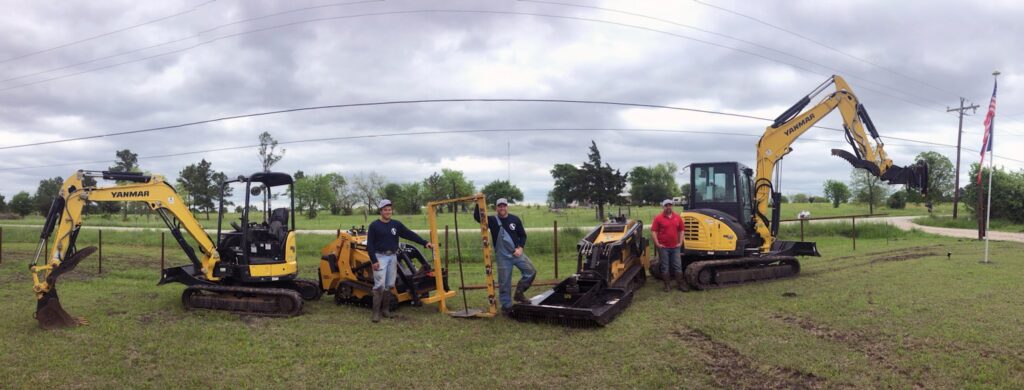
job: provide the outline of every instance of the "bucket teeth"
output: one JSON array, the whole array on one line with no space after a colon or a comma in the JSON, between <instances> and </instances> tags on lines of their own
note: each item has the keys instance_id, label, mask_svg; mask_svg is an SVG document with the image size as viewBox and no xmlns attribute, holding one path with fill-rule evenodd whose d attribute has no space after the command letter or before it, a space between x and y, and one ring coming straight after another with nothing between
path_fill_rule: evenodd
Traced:
<instances>
[{"instance_id":1,"label":"bucket teeth","mask_svg":"<svg viewBox=\"0 0 1024 390\"><path fill-rule=\"evenodd\" d=\"M35 316L41 328L46 329L53 329L80 326L87 323L84 318L77 318L73 317L62 308L57 292L56 285L58 278L65 273L69 272L75 268L81 261L97 250L93 245L82 249L78 251L63 261L57 266L47 275L46 280L49 290L40 297L37 302L37 309Z\"/></svg>"}]
</instances>

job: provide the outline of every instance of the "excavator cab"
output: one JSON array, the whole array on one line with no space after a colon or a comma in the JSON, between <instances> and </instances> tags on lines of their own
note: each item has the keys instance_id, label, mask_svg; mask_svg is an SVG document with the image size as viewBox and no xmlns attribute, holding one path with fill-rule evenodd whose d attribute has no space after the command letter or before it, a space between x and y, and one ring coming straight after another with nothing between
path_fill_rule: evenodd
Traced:
<instances>
[{"instance_id":1,"label":"excavator cab","mask_svg":"<svg viewBox=\"0 0 1024 390\"><path fill-rule=\"evenodd\" d=\"M696 163L691 165L691 185L687 200L687 210L704 209L712 209L732 217L732 221L741 226L745 232L753 232L753 221L752 216L753 206L752 177L753 170L737 162L718 162L716 163Z\"/></svg>"},{"instance_id":2,"label":"excavator cab","mask_svg":"<svg viewBox=\"0 0 1024 390\"><path fill-rule=\"evenodd\" d=\"M229 278L243 282L257 282L289 280L296 276L295 260L296 254L294 235L295 223L293 189L294 182L291 176L285 173L273 172L259 172L247 177L241 176L222 184L220 198L220 211L218 216L217 247L221 262L214 271L214 275L221 278ZM224 223L227 216L223 207L225 190L230 186L244 187L244 203L238 220L229 220L230 229L224 229ZM273 194L276 189L287 189L289 207L273 207ZM251 207L255 200L261 207ZM260 214L253 213L254 209L259 210Z\"/></svg>"}]
</instances>

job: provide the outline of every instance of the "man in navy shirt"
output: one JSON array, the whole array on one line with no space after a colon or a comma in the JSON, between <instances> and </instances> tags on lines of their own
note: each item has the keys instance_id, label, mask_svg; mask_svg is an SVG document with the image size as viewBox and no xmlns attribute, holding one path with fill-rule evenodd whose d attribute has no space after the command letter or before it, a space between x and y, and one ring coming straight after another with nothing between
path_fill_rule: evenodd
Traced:
<instances>
[{"instance_id":1,"label":"man in navy shirt","mask_svg":"<svg viewBox=\"0 0 1024 390\"><path fill-rule=\"evenodd\" d=\"M367 250L372 264L374 283L372 294L373 322L379 322L382 314L387 318L391 318L390 307L393 297L390 291L395 285L397 273L397 253L399 249L399 238L410 240L432 249L432 244L428 242L396 220L392 220L393 210L391 201L384 199L378 203L380 218L370 224L367 233Z\"/></svg>"},{"instance_id":2,"label":"man in navy shirt","mask_svg":"<svg viewBox=\"0 0 1024 390\"><path fill-rule=\"evenodd\" d=\"M521 271L521 278L517 284L514 300L518 303L529 304L530 300L525 297L524 293L531 285L536 275L536 271L531 261L523 252L527 236L521 220L516 216L508 213L508 201L504 198L500 198L495 202L497 215L488 217L488 226L490 231L498 265L499 293L499 300L503 314L508 314L512 307L511 287L512 271L513 266ZM480 218L479 208L474 209L474 219L479 222Z\"/></svg>"}]
</instances>

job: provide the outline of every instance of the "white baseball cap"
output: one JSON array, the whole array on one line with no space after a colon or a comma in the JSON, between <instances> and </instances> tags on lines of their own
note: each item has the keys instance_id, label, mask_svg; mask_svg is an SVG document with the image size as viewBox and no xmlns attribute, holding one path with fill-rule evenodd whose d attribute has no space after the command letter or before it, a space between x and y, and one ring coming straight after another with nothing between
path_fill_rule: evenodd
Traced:
<instances>
[{"instance_id":1,"label":"white baseball cap","mask_svg":"<svg viewBox=\"0 0 1024 390\"><path fill-rule=\"evenodd\" d=\"M673 205L674 204L672 200L670 199L666 199L661 202L662 207L663 206L669 205Z\"/></svg>"}]
</instances>

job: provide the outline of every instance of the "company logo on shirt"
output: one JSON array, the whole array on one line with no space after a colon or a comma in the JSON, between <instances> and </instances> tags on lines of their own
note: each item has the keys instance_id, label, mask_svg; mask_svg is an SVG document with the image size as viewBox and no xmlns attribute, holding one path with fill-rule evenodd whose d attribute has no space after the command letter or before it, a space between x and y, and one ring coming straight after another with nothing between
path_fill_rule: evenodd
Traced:
<instances>
[{"instance_id":1,"label":"company logo on shirt","mask_svg":"<svg viewBox=\"0 0 1024 390\"><path fill-rule=\"evenodd\" d=\"M397 235L397 233L396 228L391 228L391 231L392 235Z\"/></svg>"},{"instance_id":2,"label":"company logo on shirt","mask_svg":"<svg viewBox=\"0 0 1024 390\"><path fill-rule=\"evenodd\" d=\"M516 230L516 225L514 223L510 223L509 225L511 230Z\"/></svg>"}]
</instances>

